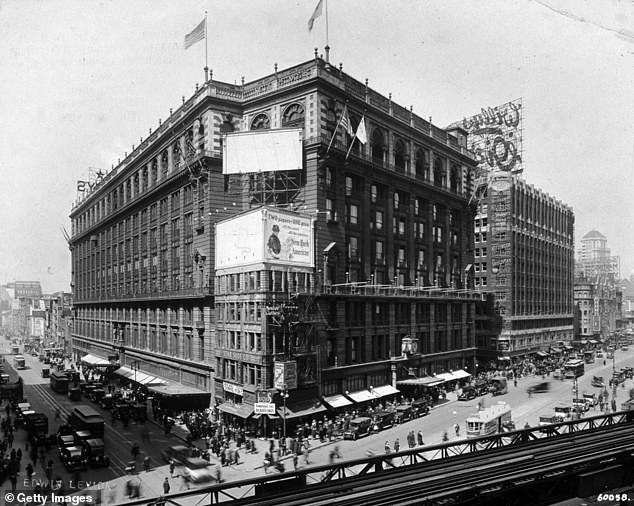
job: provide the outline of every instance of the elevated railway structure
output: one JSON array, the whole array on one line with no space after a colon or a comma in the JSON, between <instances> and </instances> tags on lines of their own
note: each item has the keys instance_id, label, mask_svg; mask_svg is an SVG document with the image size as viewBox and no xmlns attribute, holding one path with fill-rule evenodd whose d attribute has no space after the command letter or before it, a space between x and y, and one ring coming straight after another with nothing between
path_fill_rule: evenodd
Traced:
<instances>
[{"instance_id":1,"label":"elevated railway structure","mask_svg":"<svg viewBox=\"0 0 634 506\"><path fill-rule=\"evenodd\" d=\"M278 506L329 505L371 505L375 506L451 504L478 505L485 504L532 505L547 504L573 497L585 497L632 484L634 479L634 411L626 411L504 433L438 445L426 446L391 454L341 462L332 465L308 467L300 470L210 486L206 488L173 494L164 499L134 501L127 504L182 504L185 498L198 495L197 504L217 504Z\"/></svg>"}]
</instances>

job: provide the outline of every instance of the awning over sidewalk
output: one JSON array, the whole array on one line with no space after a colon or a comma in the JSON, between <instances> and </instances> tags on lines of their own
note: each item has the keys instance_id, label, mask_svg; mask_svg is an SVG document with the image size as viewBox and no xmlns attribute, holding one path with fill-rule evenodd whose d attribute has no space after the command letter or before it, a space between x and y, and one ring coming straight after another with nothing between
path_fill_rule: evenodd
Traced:
<instances>
[{"instance_id":1,"label":"awning over sidewalk","mask_svg":"<svg viewBox=\"0 0 634 506\"><path fill-rule=\"evenodd\" d=\"M384 386L374 387L371 392L376 398L379 398L400 393L399 390L390 385L382 385Z\"/></svg>"},{"instance_id":2,"label":"awning over sidewalk","mask_svg":"<svg viewBox=\"0 0 634 506\"><path fill-rule=\"evenodd\" d=\"M349 399L342 395L333 395L335 396L323 397L323 401L333 409L336 409L342 407L348 406L354 404Z\"/></svg>"},{"instance_id":3,"label":"awning over sidewalk","mask_svg":"<svg viewBox=\"0 0 634 506\"><path fill-rule=\"evenodd\" d=\"M457 379L450 373L441 373L436 375L436 378L441 380L444 382L455 380Z\"/></svg>"},{"instance_id":4,"label":"awning over sidewalk","mask_svg":"<svg viewBox=\"0 0 634 506\"><path fill-rule=\"evenodd\" d=\"M254 409L254 405L244 404L237 404L226 402L219 405L218 408L220 411L245 419L249 417L253 413Z\"/></svg>"},{"instance_id":5,"label":"awning over sidewalk","mask_svg":"<svg viewBox=\"0 0 634 506\"><path fill-rule=\"evenodd\" d=\"M134 382L148 386L151 385L159 385L166 384L166 381L162 379L137 370L136 372L128 367L122 366L115 370L114 374Z\"/></svg>"},{"instance_id":6,"label":"awning over sidewalk","mask_svg":"<svg viewBox=\"0 0 634 506\"><path fill-rule=\"evenodd\" d=\"M421 378L416 378L401 380L397 381L397 385L402 385L423 386L431 387L439 385L444 381L434 377L423 377Z\"/></svg>"},{"instance_id":7,"label":"awning over sidewalk","mask_svg":"<svg viewBox=\"0 0 634 506\"><path fill-rule=\"evenodd\" d=\"M471 377L471 374L462 369L459 369L455 371L454 370L452 374L455 378L459 379L463 379Z\"/></svg>"},{"instance_id":8,"label":"awning over sidewalk","mask_svg":"<svg viewBox=\"0 0 634 506\"><path fill-rule=\"evenodd\" d=\"M316 399L311 399L287 405L285 417L287 420L306 416L310 416L325 412L326 408ZM277 412L280 417L284 418L284 407L277 408Z\"/></svg>"},{"instance_id":9,"label":"awning over sidewalk","mask_svg":"<svg viewBox=\"0 0 634 506\"><path fill-rule=\"evenodd\" d=\"M87 354L81 358L81 362L89 365L96 366L107 366L114 365L108 360L91 354Z\"/></svg>"},{"instance_id":10,"label":"awning over sidewalk","mask_svg":"<svg viewBox=\"0 0 634 506\"><path fill-rule=\"evenodd\" d=\"M375 396L367 389L348 393L345 395L354 401L354 402L359 403L367 401L375 400Z\"/></svg>"},{"instance_id":11,"label":"awning over sidewalk","mask_svg":"<svg viewBox=\"0 0 634 506\"><path fill-rule=\"evenodd\" d=\"M167 381L164 385L157 385L147 386L149 392L161 400L162 407L170 409L187 411L202 410L209 408L211 401L211 393L190 386Z\"/></svg>"},{"instance_id":12,"label":"awning over sidewalk","mask_svg":"<svg viewBox=\"0 0 634 506\"><path fill-rule=\"evenodd\" d=\"M548 353L544 351L537 351L536 354L538 357L545 358L549 356L549 353Z\"/></svg>"},{"instance_id":13,"label":"awning over sidewalk","mask_svg":"<svg viewBox=\"0 0 634 506\"><path fill-rule=\"evenodd\" d=\"M588 341L589 343L595 345L600 343L597 340L591 339Z\"/></svg>"}]
</instances>

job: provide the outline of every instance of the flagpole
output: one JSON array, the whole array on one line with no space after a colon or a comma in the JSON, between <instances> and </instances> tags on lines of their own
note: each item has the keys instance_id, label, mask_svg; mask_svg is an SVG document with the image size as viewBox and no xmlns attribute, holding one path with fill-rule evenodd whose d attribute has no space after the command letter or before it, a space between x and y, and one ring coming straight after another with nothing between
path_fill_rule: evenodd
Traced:
<instances>
[{"instance_id":1,"label":"flagpole","mask_svg":"<svg viewBox=\"0 0 634 506\"><path fill-rule=\"evenodd\" d=\"M347 107L347 104L346 104L338 122L334 131L331 139L327 149L326 153L328 153L330 149L338 130L339 126L340 126Z\"/></svg>"},{"instance_id":2,"label":"flagpole","mask_svg":"<svg viewBox=\"0 0 634 506\"><path fill-rule=\"evenodd\" d=\"M209 70L208 65L208 37L207 16L207 11L205 11L205 65L204 69L205 75L205 82L207 82L209 78L208 75Z\"/></svg>"}]
</instances>

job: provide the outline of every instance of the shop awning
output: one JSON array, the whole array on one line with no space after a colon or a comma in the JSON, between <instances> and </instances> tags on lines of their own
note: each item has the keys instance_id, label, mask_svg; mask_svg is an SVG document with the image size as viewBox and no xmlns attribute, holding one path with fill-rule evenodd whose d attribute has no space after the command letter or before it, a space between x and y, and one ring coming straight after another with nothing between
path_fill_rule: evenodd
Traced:
<instances>
[{"instance_id":1,"label":"shop awning","mask_svg":"<svg viewBox=\"0 0 634 506\"><path fill-rule=\"evenodd\" d=\"M219 405L218 408L220 411L246 419L253 413L254 409L254 405L244 404L237 404L225 402Z\"/></svg>"},{"instance_id":2,"label":"shop awning","mask_svg":"<svg viewBox=\"0 0 634 506\"><path fill-rule=\"evenodd\" d=\"M161 405L165 408L177 410L202 410L210 407L211 399L211 393L190 386L177 383L168 382L166 384L158 385L147 385L148 391L161 400Z\"/></svg>"},{"instance_id":3,"label":"shop awning","mask_svg":"<svg viewBox=\"0 0 634 506\"><path fill-rule=\"evenodd\" d=\"M161 379L138 370L136 371L125 366L121 366L116 371L115 369L114 374L118 375L136 383L146 385L157 385L166 384L166 381Z\"/></svg>"},{"instance_id":4,"label":"shop awning","mask_svg":"<svg viewBox=\"0 0 634 506\"><path fill-rule=\"evenodd\" d=\"M352 392L346 394L346 396L353 400L354 402L359 403L374 400L375 396L368 390L362 390L358 391Z\"/></svg>"},{"instance_id":5,"label":"shop awning","mask_svg":"<svg viewBox=\"0 0 634 506\"><path fill-rule=\"evenodd\" d=\"M379 398L400 393L399 390L390 385L382 385L384 386L374 387L371 392L376 398Z\"/></svg>"},{"instance_id":6,"label":"shop awning","mask_svg":"<svg viewBox=\"0 0 634 506\"><path fill-rule=\"evenodd\" d=\"M90 354L88 354L81 358L81 362L89 365L98 366L107 366L112 365L110 361L106 359Z\"/></svg>"},{"instance_id":7,"label":"shop awning","mask_svg":"<svg viewBox=\"0 0 634 506\"><path fill-rule=\"evenodd\" d=\"M463 379L467 378L471 376L471 374L461 369L457 370L452 372L453 376L458 379Z\"/></svg>"},{"instance_id":8,"label":"shop awning","mask_svg":"<svg viewBox=\"0 0 634 506\"><path fill-rule=\"evenodd\" d=\"M588 342L587 340L582 340L580 341L581 345L585 345L589 343Z\"/></svg>"},{"instance_id":9,"label":"shop awning","mask_svg":"<svg viewBox=\"0 0 634 506\"><path fill-rule=\"evenodd\" d=\"M455 380L458 378L456 378L450 373L441 373L436 375L436 378L439 379L444 382L449 381Z\"/></svg>"},{"instance_id":10,"label":"shop awning","mask_svg":"<svg viewBox=\"0 0 634 506\"><path fill-rule=\"evenodd\" d=\"M591 344L595 344L593 345L599 344L599 342L593 339L591 339L588 342Z\"/></svg>"},{"instance_id":11,"label":"shop awning","mask_svg":"<svg viewBox=\"0 0 634 506\"><path fill-rule=\"evenodd\" d=\"M287 420L306 416L310 416L325 412L326 408L316 399L312 399L308 400L286 405L286 414L285 416ZM284 418L284 407L277 408L277 412L280 417Z\"/></svg>"},{"instance_id":12,"label":"shop awning","mask_svg":"<svg viewBox=\"0 0 634 506\"><path fill-rule=\"evenodd\" d=\"M397 381L397 385L427 386L431 387L439 385L444 381L435 377L423 377L421 378L414 378L402 380Z\"/></svg>"},{"instance_id":13,"label":"shop awning","mask_svg":"<svg viewBox=\"0 0 634 506\"><path fill-rule=\"evenodd\" d=\"M549 356L549 353L548 353L544 351L537 351L536 354L539 357L544 358Z\"/></svg>"},{"instance_id":14,"label":"shop awning","mask_svg":"<svg viewBox=\"0 0 634 506\"><path fill-rule=\"evenodd\" d=\"M333 409L351 405L354 404L349 399L342 395L333 395L335 396L323 397L323 401L327 404Z\"/></svg>"}]
</instances>

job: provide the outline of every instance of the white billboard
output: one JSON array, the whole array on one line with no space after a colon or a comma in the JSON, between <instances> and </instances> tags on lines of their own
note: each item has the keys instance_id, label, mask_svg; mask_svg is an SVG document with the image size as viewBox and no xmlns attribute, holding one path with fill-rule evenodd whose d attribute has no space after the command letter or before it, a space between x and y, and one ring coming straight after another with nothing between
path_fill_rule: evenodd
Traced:
<instances>
[{"instance_id":1,"label":"white billboard","mask_svg":"<svg viewBox=\"0 0 634 506\"><path fill-rule=\"evenodd\" d=\"M229 174L297 170L302 169L303 149L302 129L296 128L290 129L260 130L227 134L223 138L223 174Z\"/></svg>"},{"instance_id":2,"label":"white billboard","mask_svg":"<svg viewBox=\"0 0 634 506\"><path fill-rule=\"evenodd\" d=\"M263 262L287 266L314 267L313 218L269 208L260 208L216 224L215 268L217 269Z\"/></svg>"}]
</instances>

